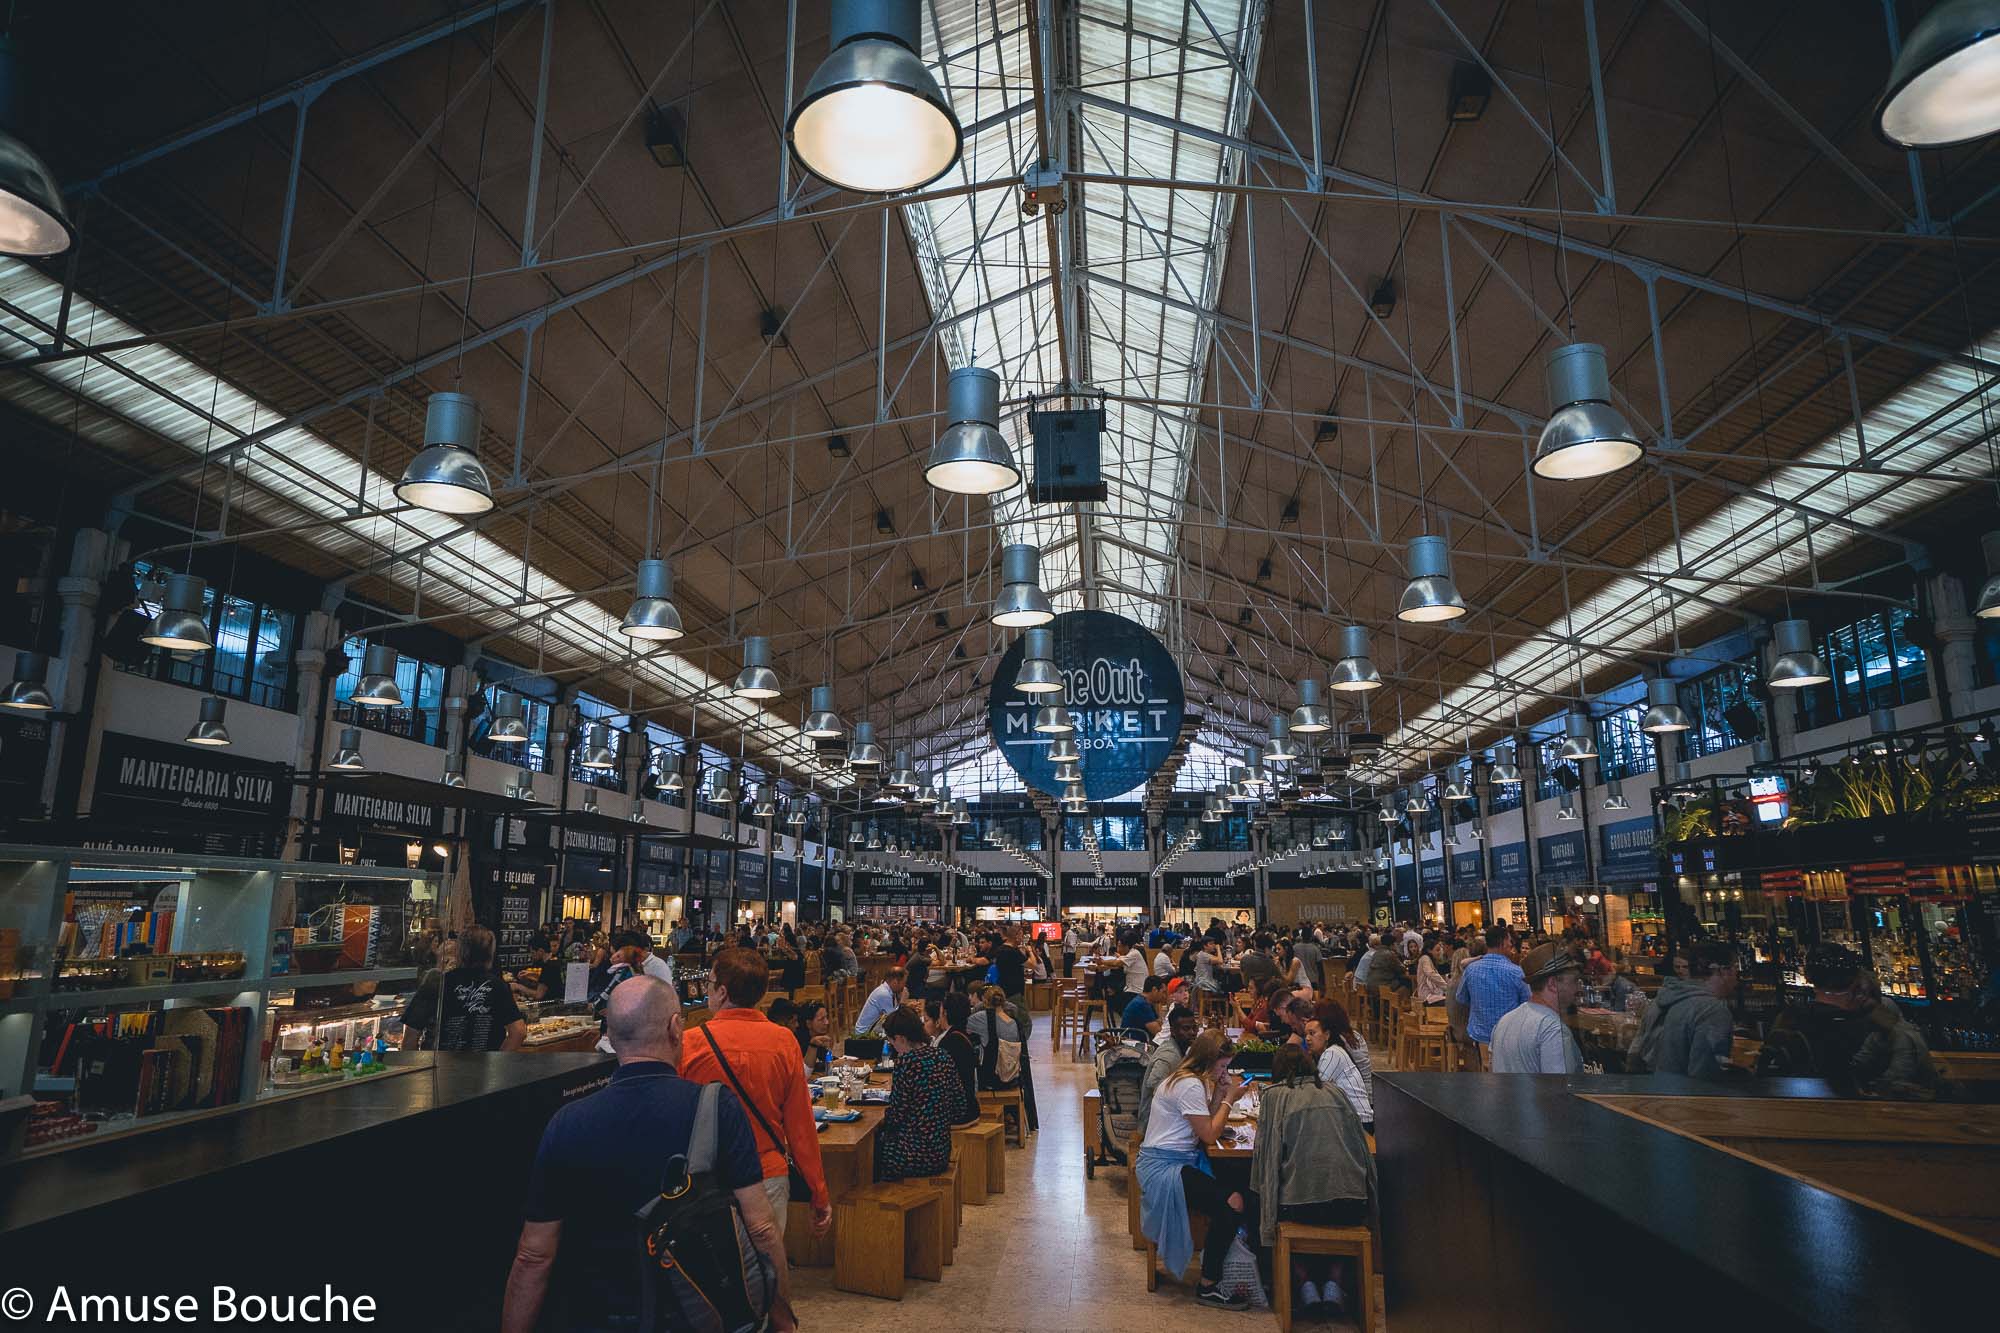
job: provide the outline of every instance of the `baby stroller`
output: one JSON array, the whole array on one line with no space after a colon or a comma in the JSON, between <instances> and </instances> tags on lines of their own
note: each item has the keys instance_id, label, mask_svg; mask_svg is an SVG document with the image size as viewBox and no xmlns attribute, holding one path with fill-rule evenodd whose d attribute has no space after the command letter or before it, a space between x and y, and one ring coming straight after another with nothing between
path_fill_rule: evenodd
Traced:
<instances>
[{"instance_id":1,"label":"baby stroller","mask_svg":"<svg viewBox=\"0 0 2000 1333\"><path fill-rule=\"evenodd\" d=\"M1115 1029L1096 1034L1100 1045L1094 1064L1100 1100L1097 1152L1086 1157L1087 1177L1094 1178L1095 1166L1110 1164L1128 1165L1126 1146L1141 1129L1138 1113L1147 1057L1150 1051L1143 1029Z\"/></svg>"}]
</instances>

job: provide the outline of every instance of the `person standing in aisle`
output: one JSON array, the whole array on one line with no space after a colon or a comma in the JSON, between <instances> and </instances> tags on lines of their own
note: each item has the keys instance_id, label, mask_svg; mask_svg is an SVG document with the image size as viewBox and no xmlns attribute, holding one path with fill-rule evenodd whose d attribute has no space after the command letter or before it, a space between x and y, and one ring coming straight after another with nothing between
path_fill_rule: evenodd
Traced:
<instances>
[{"instance_id":1,"label":"person standing in aisle","mask_svg":"<svg viewBox=\"0 0 2000 1333\"><path fill-rule=\"evenodd\" d=\"M1516 947L1510 927L1496 923L1484 932L1488 952L1469 960L1452 995L1467 1009L1467 1032L1472 1041L1483 1046L1491 1043L1493 1027L1506 1013L1529 999L1529 989L1522 970L1515 960Z\"/></svg>"},{"instance_id":2,"label":"person standing in aisle","mask_svg":"<svg viewBox=\"0 0 2000 1333\"><path fill-rule=\"evenodd\" d=\"M456 943L457 966L441 974L435 987L419 987L403 1014L402 1049L453 1051L518 1051L526 1040L526 1024L509 987L492 969L495 943L492 931L476 924L460 934Z\"/></svg>"},{"instance_id":3,"label":"person standing in aisle","mask_svg":"<svg viewBox=\"0 0 2000 1333\"><path fill-rule=\"evenodd\" d=\"M1583 1069L1580 1049L1562 1017L1575 1002L1581 979L1581 963L1555 941L1532 949L1523 963L1531 994L1528 1002L1512 1009L1493 1026L1491 1048L1492 1071L1498 1073L1578 1074Z\"/></svg>"},{"instance_id":4,"label":"person standing in aisle","mask_svg":"<svg viewBox=\"0 0 2000 1333\"><path fill-rule=\"evenodd\" d=\"M1738 983L1738 959L1735 946L1704 941L1688 950L1691 978L1666 977L1653 1004L1659 1015L1652 1067L1653 1073L1682 1075L1699 1079L1721 1079L1729 1073L1734 1028L1729 1003Z\"/></svg>"}]
</instances>

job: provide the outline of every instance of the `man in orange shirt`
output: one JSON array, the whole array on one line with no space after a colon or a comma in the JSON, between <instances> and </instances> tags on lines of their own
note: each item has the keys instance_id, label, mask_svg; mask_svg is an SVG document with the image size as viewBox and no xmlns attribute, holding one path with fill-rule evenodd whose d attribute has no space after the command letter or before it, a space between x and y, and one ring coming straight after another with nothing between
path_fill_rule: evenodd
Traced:
<instances>
[{"instance_id":1,"label":"man in orange shirt","mask_svg":"<svg viewBox=\"0 0 2000 1333\"><path fill-rule=\"evenodd\" d=\"M810 1188L814 1234L824 1235L833 1218L817 1141L817 1130L798 1041L792 1032L769 1021L757 1007L768 986L768 967L762 955L751 949L729 948L717 954L711 966L710 997L716 1006L707 1024L686 1032L680 1076L699 1084L721 1082L733 1088L749 1113L764 1172L764 1184L782 1235L791 1195L786 1151Z\"/></svg>"}]
</instances>

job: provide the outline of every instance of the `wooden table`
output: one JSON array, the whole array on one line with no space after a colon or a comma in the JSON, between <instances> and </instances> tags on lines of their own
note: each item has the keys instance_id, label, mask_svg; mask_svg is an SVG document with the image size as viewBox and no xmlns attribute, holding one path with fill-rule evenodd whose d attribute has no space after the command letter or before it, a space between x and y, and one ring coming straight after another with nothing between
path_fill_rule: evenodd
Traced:
<instances>
[{"instance_id":1,"label":"wooden table","mask_svg":"<svg viewBox=\"0 0 2000 1333\"><path fill-rule=\"evenodd\" d=\"M817 1134L830 1204L835 1205L855 1190L874 1183L875 1136L882 1123L886 1108L878 1105L850 1104L849 1109L859 1110L862 1118L850 1122L826 1124ZM833 1264L835 1232L831 1227L823 1237L812 1235L809 1211L788 1220L786 1237L788 1258L795 1265L827 1267ZM871 1086L885 1086L888 1076L871 1074ZM793 1200L794 1205L810 1204L810 1200Z\"/></svg>"}]
</instances>

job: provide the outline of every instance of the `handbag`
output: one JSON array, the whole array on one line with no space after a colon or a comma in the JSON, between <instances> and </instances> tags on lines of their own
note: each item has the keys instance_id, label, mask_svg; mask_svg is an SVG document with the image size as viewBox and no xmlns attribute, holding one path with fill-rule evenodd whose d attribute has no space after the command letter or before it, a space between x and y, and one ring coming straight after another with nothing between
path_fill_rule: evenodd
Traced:
<instances>
[{"instance_id":1,"label":"handbag","mask_svg":"<svg viewBox=\"0 0 2000 1333\"><path fill-rule=\"evenodd\" d=\"M785 1156L789 1194L792 1199L810 1204L812 1196L811 1186L800 1170L790 1151L788 1142L773 1129L754 1100L750 1098L738 1079L721 1047L710 1034L705 1032L712 1053L741 1100L759 1125Z\"/></svg>"}]
</instances>

